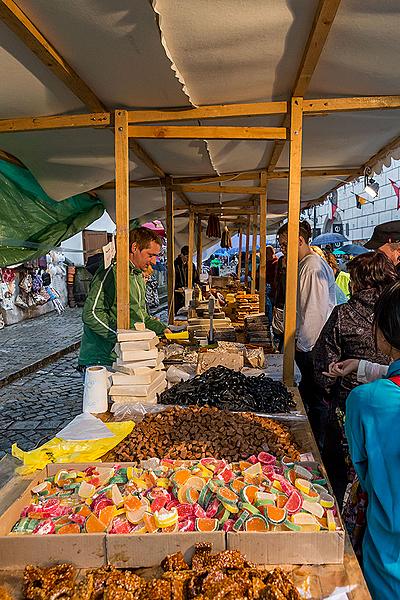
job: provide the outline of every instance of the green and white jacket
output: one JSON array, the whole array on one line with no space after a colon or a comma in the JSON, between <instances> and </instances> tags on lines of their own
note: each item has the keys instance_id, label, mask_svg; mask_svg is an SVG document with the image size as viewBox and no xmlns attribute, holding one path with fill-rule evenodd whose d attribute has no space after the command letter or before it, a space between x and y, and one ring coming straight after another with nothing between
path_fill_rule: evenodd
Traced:
<instances>
[{"instance_id":1,"label":"green and white jacket","mask_svg":"<svg viewBox=\"0 0 400 600\"><path fill-rule=\"evenodd\" d=\"M113 349L117 339L117 312L116 289L116 266L115 264L106 269L99 269L93 278L87 299L84 305L82 317L84 325L79 358L79 365L97 365L111 366L116 356ZM144 322L147 328L152 330L160 336L168 325L152 317L147 313L145 299L146 285L141 271L130 262L130 323L132 328L136 322Z\"/></svg>"}]
</instances>

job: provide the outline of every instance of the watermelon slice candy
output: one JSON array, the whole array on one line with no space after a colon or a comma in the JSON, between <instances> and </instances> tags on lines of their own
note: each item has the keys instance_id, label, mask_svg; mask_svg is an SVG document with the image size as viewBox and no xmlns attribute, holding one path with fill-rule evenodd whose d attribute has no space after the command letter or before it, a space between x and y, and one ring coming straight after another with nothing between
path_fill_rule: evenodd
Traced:
<instances>
[{"instance_id":1,"label":"watermelon slice candy","mask_svg":"<svg viewBox=\"0 0 400 600\"><path fill-rule=\"evenodd\" d=\"M234 479L234 474L232 470L227 466L219 473L218 473L217 477L222 480L226 483L228 483Z\"/></svg>"},{"instance_id":2,"label":"watermelon slice candy","mask_svg":"<svg viewBox=\"0 0 400 600\"><path fill-rule=\"evenodd\" d=\"M179 505L175 505L177 510L178 515L178 519L179 521L184 520L190 517L192 517L193 513L193 505L189 504L178 504ZM167 504L166 508L169 512L170 509Z\"/></svg>"},{"instance_id":3,"label":"watermelon slice candy","mask_svg":"<svg viewBox=\"0 0 400 600\"><path fill-rule=\"evenodd\" d=\"M178 500L174 499L172 500L170 500L165 506L166 510L171 510L171 508L176 507L178 507L180 504Z\"/></svg>"},{"instance_id":4,"label":"watermelon slice candy","mask_svg":"<svg viewBox=\"0 0 400 600\"><path fill-rule=\"evenodd\" d=\"M217 460L215 465L214 474L217 475L221 472L228 466L226 461L222 459L221 460Z\"/></svg>"},{"instance_id":5,"label":"watermelon slice candy","mask_svg":"<svg viewBox=\"0 0 400 600\"><path fill-rule=\"evenodd\" d=\"M226 520L222 527L223 531L227 532L229 531L233 531L233 529L235 521L233 519L230 519Z\"/></svg>"},{"instance_id":6,"label":"watermelon slice candy","mask_svg":"<svg viewBox=\"0 0 400 600\"><path fill-rule=\"evenodd\" d=\"M257 457L257 461L263 464L264 465L269 465L274 466L276 463L276 457L266 452L260 452Z\"/></svg>"},{"instance_id":7,"label":"watermelon slice candy","mask_svg":"<svg viewBox=\"0 0 400 600\"><path fill-rule=\"evenodd\" d=\"M84 516L80 514L73 514L70 516L70 520L75 523L80 524L78 525L82 526L84 525L86 520L85 516Z\"/></svg>"},{"instance_id":8,"label":"watermelon slice candy","mask_svg":"<svg viewBox=\"0 0 400 600\"><path fill-rule=\"evenodd\" d=\"M91 510L97 514L105 507L113 504L112 500L104 495L99 495L91 504Z\"/></svg>"},{"instance_id":9,"label":"watermelon slice candy","mask_svg":"<svg viewBox=\"0 0 400 600\"><path fill-rule=\"evenodd\" d=\"M288 514L293 514L297 513L301 509L303 500L301 494L296 490L294 490L290 495L285 505L285 508Z\"/></svg>"},{"instance_id":10,"label":"watermelon slice candy","mask_svg":"<svg viewBox=\"0 0 400 600\"><path fill-rule=\"evenodd\" d=\"M157 511L157 513L160 509L165 507L168 501L168 499L165 495L161 495L156 497L153 501L150 506L150 508L153 513Z\"/></svg>"},{"instance_id":11,"label":"watermelon slice candy","mask_svg":"<svg viewBox=\"0 0 400 600\"><path fill-rule=\"evenodd\" d=\"M195 518L191 517L188 518L179 522L178 527L179 531L184 532L190 532L195 531L195 522L196 522Z\"/></svg>"},{"instance_id":12,"label":"watermelon slice candy","mask_svg":"<svg viewBox=\"0 0 400 600\"><path fill-rule=\"evenodd\" d=\"M45 535L54 534L55 532L55 526L54 522L50 519L46 519L46 520L41 521L34 529L32 533L38 535Z\"/></svg>"},{"instance_id":13,"label":"watermelon slice candy","mask_svg":"<svg viewBox=\"0 0 400 600\"><path fill-rule=\"evenodd\" d=\"M209 518L213 518L217 514L220 504L219 500L218 499L214 499L208 507L206 511L206 517Z\"/></svg>"},{"instance_id":14,"label":"watermelon slice candy","mask_svg":"<svg viewBox=\"0 0 400 600\"><path fill-rule=\"evenodd\" d=\"M126 518L118 516L114 518L110 532L110 533L115 534L126 534L131 532L132 528L132 526Z\"/></svg>"},{"instance_id":15,"label":"watermelon slice candy","mask_svg":"<svg viewBox=\"0 0 400 600\"><path fill-rule=\"evenodd\" d=\"M258 456L252 455L251 456L247 458L247 461L251 463L252 464L254 464L258 462L262 462L256 457Z\"/></svg>"},{"instance_id":16,"label":"watermelon slice candy","mask_svg":"<svg viewBox=\"0 0 400 600\"><path fill-rule=\"evenodd\" d=\"M193 507L193 513L194 517L199 518L205 518L207 515L205 510L198 504L194 504Z\"/></svg>"}]
</instances>

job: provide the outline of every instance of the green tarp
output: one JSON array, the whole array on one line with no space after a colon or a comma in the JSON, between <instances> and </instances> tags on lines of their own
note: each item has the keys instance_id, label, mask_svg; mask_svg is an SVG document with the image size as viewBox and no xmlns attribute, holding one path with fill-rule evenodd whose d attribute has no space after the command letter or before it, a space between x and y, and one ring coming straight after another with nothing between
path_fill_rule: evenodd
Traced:
<instances>
[{"instance_id":1,"label":"green tarp","mask_svg":"<svg viewBox=\"0 0 400 600\"><path fill-rule=\"evenodd\" d=\"M0 268L24 262L42 256L52 249L58 247L61 242L71 237L89 225L101 216L104 211L104 207L100 199L93 197L87 193L79 194L58 202L48 196L30 172L25 168L0 160Z\"/></svg>"}]
</instances>

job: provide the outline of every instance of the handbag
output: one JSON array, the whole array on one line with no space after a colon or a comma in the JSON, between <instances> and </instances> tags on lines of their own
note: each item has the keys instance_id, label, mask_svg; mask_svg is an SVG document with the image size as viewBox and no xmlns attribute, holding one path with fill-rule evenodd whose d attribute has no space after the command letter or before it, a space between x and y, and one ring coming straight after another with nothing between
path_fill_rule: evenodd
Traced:
<instances>
[{"instance_id":1,"label":"handbag","mask_svg":"<svg viewBox=\"0 0 400 600\"><path fill-rule=\"evenodd\" d=\"M273 332L278 335L283 335L284 331L284 309L279 309L281 308L274 307L273 309L272 326Z\"/></svg>"}]
</instances>

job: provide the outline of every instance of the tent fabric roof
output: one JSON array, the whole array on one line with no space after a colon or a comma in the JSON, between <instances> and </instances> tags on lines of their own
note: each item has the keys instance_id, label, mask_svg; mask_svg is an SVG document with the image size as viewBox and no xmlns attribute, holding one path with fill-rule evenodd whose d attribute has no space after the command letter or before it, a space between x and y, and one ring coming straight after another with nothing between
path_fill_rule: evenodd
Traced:
<instances>
[{"instance_id":1,"label":"tent fabric roof","mask_svg":"<svg viewBox=\"0 0 400 600\"><path fill-rule=\"evenodd\" d=\"M319 4L318 0L218 0L143 1L139 0L15 0L17 4L107 108L177 107L290 99L301 61ZM399 79L397 63L399 0L342 0L305 97L309 98L393 94L399 93ZM33 173L47 193L58 200L95 188L114 178L114 142L112 133L100 128L1 134L0 148L19 158ZM303 167L317 168L360 167L384 146L400 134L400 123L395 110L306 116L304 122ZM0 99L0 118L88 112L87 108L31 51L4 23L0 22L0 74L4 83ZM140 144L165 172L171 175L205 175L267 168L275 143L268 141L212 140L139 140ZM131 190L131 216L163 217L164 193L159 188L135 189ZM302 205L321 197L347 178L346 176L302 178ZM268 214L275 221L287 211L287 179L271 179L268 184L268 196L281 202L269 205ZM282 126L282 115L212 121L214 125ZM135 179L154 177L154 173L131 152L130 159L130 176ZM186 194L192 203L218 202L218 194ZM102 189L99 194L112 214L114 191ZM289 167L287 143L277 164L278 169ZM222 194L222 202L242 196ZM388 156L374 166L380 170ZM393 156L400 157L400 151L394 149Z\"/></svg>"}]
</instances>

